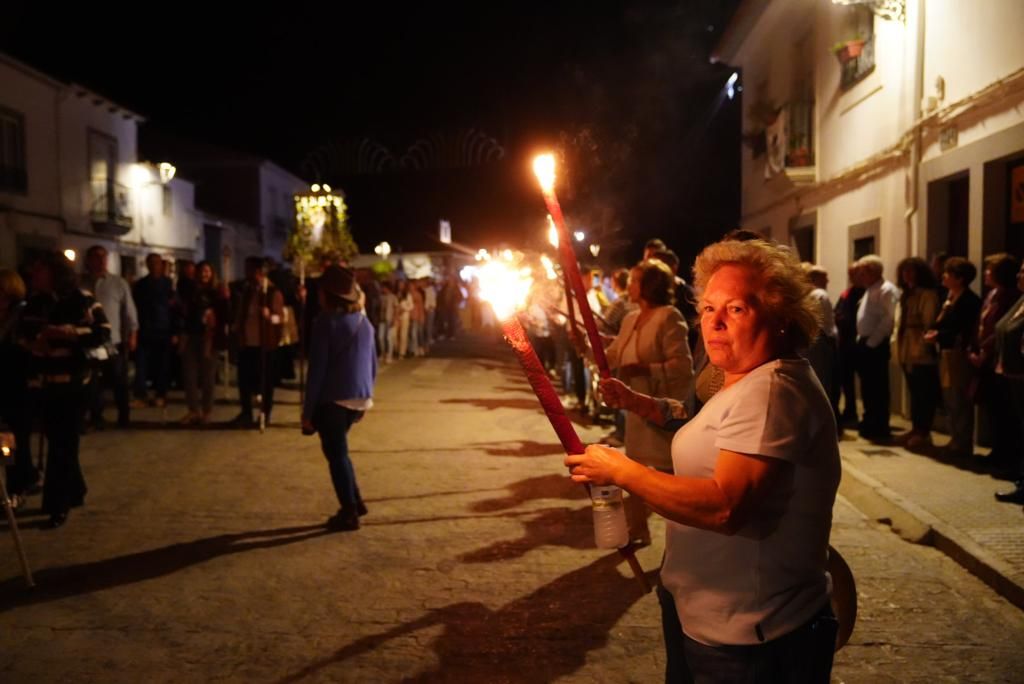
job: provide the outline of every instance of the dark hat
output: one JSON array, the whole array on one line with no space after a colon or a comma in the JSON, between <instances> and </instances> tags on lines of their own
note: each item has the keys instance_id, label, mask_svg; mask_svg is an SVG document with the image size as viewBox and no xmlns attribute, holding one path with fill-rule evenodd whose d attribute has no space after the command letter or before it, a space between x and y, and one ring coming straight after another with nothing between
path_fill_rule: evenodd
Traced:
<instances>
[{"instance_id":1,"label":"dark hat","mask_svg":"<svg viewBox=\"0 0 1024 684\"><path fill-rule=\"evenodd\" d=\"M337 265L331 265L324 270L321 279L321 286L325 292L351 302L359 301L359 294L356 285L353 271L344 267Z\"/></svg>"}]
</instances>

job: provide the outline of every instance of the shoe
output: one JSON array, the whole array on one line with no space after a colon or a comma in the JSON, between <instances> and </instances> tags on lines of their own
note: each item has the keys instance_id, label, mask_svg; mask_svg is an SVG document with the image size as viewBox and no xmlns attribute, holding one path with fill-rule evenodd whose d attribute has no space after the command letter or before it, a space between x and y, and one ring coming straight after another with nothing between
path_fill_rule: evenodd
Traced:
<instances>
[{"instance_id":1,"label":"shoe","mask_svg":"<svg viewBox=\"0 0 1024 684\"><path fill-rule=\"evenodd\" d=\"M190 411L184 416L180 419L179 423L182 425L194 425L200 422L200 415L194 412Z\"/></svg>"},{"instance_id":2,"label":"shoe","mask_svg":"<svg viewBox=\"0 0 1024 684\"><path fill-rule=\"evenodd\" d=\"M1024 481L1019 480L1014 483L1014 489L1007 492L998 492L994 494L994 498L1000 502L1007 503L1024 504Z\"/></svg>"},{"instance_id":3,"label":"shoe","mask_svg":"<svg viewBox=\"0 0 1024 684\"><path fill-rule=\"evenodd\" d=\"M363 501L359 499L356 504L357 515L360 517L364 516L369 512Z\"/></svg>"},{"instance_id":4,"label":"shoe","mask_svg":"<svg viewBox=\"0 0 1024 684\"><path fill-rule=\"evenodd\" d=\"M229 425L244 428L249 428L254 426L255 422L250 415L246 415L242 412L229 422Z\"/></svg>"},{"instance_id":5,"label":"shoe","mask_svg":"<svg viewBox=\"0 0 1024 684\"><path fill-rule=\"evenodd\" d=\"M132 400L130 404L130 408L146 408L150 406L149 402L145 399L138 398Z\"/></svg>"},{"instance_id":6,"label":"shoe","mask_svg":"<svg viewBox=\"0 0 1024 684\"><path fill-rule=\"evenodd\" d=\"M343 510L339 510L336 514L327 519L325 526L330 530L335 531L354 531L360 528L359 520L357 515L346 514Z\"/></svg>"},{"instance_id":7,"label":"shoe","mask_svg":"<svg viewBox=\"0 0 1024 684\"><path fill-rule=\"evenodd\" d=\"M158 408L164 408L166 405L166 399L164 398L158 398L154 400L153 405Z\"/></svg>"},{"instance_id":8,"label":"shoe","mask_svg":"<svg viewBox=\"0 0 1024 684\"><path fill-rule=\"evenodd\" d=\"M56 529L62 526L66 523L68 515L66 511L63 513L52 514L44 525L45 529Z\"/></svg>"},{"instance_id":9,"label":"shoe","mask_svg":"<svg viewBox=\"0 0 1024 684\"><path fill-rule=\"evenodd\" d=\"M11 494L9 498L11 510L17 510L25 505L25 498L23 494Z\"/></svg>"}]
</instances>

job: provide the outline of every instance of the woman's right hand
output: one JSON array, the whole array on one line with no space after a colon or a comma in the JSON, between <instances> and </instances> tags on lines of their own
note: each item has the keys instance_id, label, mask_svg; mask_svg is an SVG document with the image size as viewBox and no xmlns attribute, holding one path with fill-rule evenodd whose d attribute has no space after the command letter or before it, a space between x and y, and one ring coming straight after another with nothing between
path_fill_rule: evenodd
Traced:
<instances>
[{"instance_id":1,"label":"woman's right hand","mask_svg":"<svg viewBox=\"0 0 1024 684\"><path fill-rule=\"evenodd\" d=\"M602 398L605 404L609 407L615 409L626 409L627 405L634 394L632 390L621 381L615 378L600 379L599 386Z\"/></svg>"}]
</instances>

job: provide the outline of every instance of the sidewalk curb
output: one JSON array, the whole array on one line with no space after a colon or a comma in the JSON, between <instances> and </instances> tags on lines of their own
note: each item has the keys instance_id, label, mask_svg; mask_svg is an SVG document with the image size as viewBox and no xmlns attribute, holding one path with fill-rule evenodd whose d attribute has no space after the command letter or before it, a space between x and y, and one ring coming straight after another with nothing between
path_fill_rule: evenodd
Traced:
<instances>
[{"instance_id":1,"label":"sidewalk curb","mask_svg":"<svg viewBox=\"0 0 1024 684\"><path fill-rule=\"evenodd\" d=\"M854 499L860 498L857 493L872 495L897 511L909 516L928 530L926 534L921 536L919 542L933 546L986 583L998 593L1019 608L1024 609L1024 586L1020 583L1024 578L1014 579L1014 571L1004 561L990 553L966 534L936 517L916 504L850 464L844 459L842 463L844 476L841 489L845 486ZM862 511L871 518L879 519L886 516L872 514L877 512ZM855 500L854 505L859 508Z\"/></svg>"}]
</instances>

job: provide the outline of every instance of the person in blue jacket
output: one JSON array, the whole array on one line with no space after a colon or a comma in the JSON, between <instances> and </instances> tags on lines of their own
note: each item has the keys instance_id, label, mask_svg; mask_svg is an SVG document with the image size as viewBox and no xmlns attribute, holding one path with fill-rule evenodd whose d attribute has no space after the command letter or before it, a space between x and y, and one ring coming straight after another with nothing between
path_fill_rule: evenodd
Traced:
<instances>
[{"instance_id":1,"label":"person in blue jacket","mask_svg":"<svg viewBox=\"0 0 1024 684\"><path fill-rule=\"evenodd\" d=\"M340 507L337 513L328 519L327 528L339 531L351 531L359 528L359 517L366 514L367 510L362 500L349 453L347 435L349 430L373 405L372 396L377 367L373 327L361 308L359 292L352 270L333 264L325 270L320 280L319 295L321 310L314 323L310 338L308 385L302 412L302 429L304 434L318 433Z\"/></svg>"}]
</instances>

